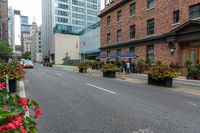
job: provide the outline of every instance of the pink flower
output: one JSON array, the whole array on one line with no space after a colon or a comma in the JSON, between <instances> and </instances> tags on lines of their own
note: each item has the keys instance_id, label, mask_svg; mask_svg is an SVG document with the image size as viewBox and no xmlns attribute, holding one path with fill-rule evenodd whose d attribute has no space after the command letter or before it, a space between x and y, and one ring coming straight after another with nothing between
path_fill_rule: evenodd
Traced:
<instances>
[{"instance_id":1,"label":"pink flower","mask_svg":"<svg viewBox=\"0 0 200 133\"><path fill-rule=\"evenodd\" d=\"M4 86L6 86L5 82L1 83L0 84L0 89L4 90L6 87Z\"/></svg>"},{"instance_id":2,"label":"pink flower","mask_svg":"<svg viewBox=\"0 0 200 133\"><path fill-rule=\"evenodd\" d=\"M39 108L36 108L35 111L34 118L37 118L41 116L42 112L43 111Z\"/></svg>"}]
</instances>

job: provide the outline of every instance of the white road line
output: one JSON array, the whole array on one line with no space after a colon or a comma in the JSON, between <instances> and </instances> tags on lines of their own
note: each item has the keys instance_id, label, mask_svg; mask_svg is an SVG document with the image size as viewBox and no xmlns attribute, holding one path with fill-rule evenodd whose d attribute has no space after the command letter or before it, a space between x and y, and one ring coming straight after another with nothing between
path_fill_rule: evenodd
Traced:
<instances>
[{"instance_id":1,"label":"white road line","mask_svg":"<svg viewBox=\"0 0 200 133\"><path fill-rule=\"evenodd\" d=\"M91 84L87 83L86 84L86 85L99 89L103 91L108 92L112 94L116 94L116 92L105 89Z\"/></svg>"},{"instance_id":2,"label":"white road line","mask_svg":"<svg viewBox=\"0 0 200 133\"><path fill-rule=\"evenodd\" d=\"M198 105L192 102L186 102L189 104L196 107L200 107Z\"/></svg>"},{"instance_id":3,"label":"white road line","mask_svg":"<svg viewBox=\"0 0 200 133\"><path fill-rule=\"evenodd\" d=\"M62 74L58 73L56 73L56 75L60 76L64 76Z\"/></svg>"}]
</instances>

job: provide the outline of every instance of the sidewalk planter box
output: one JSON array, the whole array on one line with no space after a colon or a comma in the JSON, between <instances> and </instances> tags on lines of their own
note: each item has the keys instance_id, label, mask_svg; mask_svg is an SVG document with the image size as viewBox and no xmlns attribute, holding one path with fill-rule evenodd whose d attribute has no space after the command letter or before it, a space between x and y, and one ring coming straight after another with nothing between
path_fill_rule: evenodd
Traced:
<instances>
[{"instance_id":1,"label":"sidewalk planter box","mask_svg":"<svg viewBox=\"0 0 200 133\"><path fill-rule=\"evenodd\" d=\"M148 76L148 84L156 85L159 86L168 87L172 87L173 82L173 78L165 78L162 80L157 80L152 78Z\"/></svg>"},{"instance_id":2,"label":"sidewalk planter box","mask_svg":"<svg viewBox=\"0 0 200 133\"><path fill-rule=\"evenodd\" d=\"M9 80L9 92L11 93L15 93L17 89L17 80Z\"/></svg>"},{"instance_id":3,"label":"sidewalk planter box","mask_svg":"<svg viewBox=\"0 0 200 133\"><path fill-rule=\"evenodd\" d=\"M103 77L111 78L115 78L116 76L116 72L103 72Z\"/></svg>"},{"instance_id":4,"label":"sidewalk planter box","mask_svg":"<svg viewBox=\"0 0 200 133\"><path fill-rule=\"evenodd\" d=\"M87 68L79 68L79 73L87 73Z\"/></svg>"}]
</instances>

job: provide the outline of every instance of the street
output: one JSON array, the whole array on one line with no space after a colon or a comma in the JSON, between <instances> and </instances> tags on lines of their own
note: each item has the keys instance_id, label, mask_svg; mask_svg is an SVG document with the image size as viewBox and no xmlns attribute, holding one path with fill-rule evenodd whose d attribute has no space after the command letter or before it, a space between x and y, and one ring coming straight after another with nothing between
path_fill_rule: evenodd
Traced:
<instances>
[{"instance_id":1,"label":"street","mask_svg":"<svg viewBox=\"0 0 200 133\"><path fill-rule=\"evenodd\" d=\"M193 95L185 94L172 91L168 88L159 87L141 84L136 84L113 79L104 78L101 76L94 76L86 75L75 72L69 71L54 67L52 68L45 68L39 65L33 69L27 69L26 79L24 79L26 97L35 99L40 105L43 110L43 115L37 122L39 133L144 133L200 133L200 97Z\"/></svg>"}]
</instances>

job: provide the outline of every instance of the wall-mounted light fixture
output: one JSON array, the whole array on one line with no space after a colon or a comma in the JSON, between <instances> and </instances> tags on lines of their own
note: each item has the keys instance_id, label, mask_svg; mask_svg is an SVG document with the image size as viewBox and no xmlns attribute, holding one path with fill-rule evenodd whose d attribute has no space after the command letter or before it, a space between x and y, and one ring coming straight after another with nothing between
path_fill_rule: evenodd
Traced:
<instances>
[{"instance_id":1,"label":"wall-mounted light fixture","mask_svg":"<svg viewBox=\"0 0 200 133\"><path fill-rule=\"evenodd\" d=\"M170 51L171 55L173 55L176 49L175 42L173 41L169 41L167 45Z\"/></svg>"}]
</instances>

